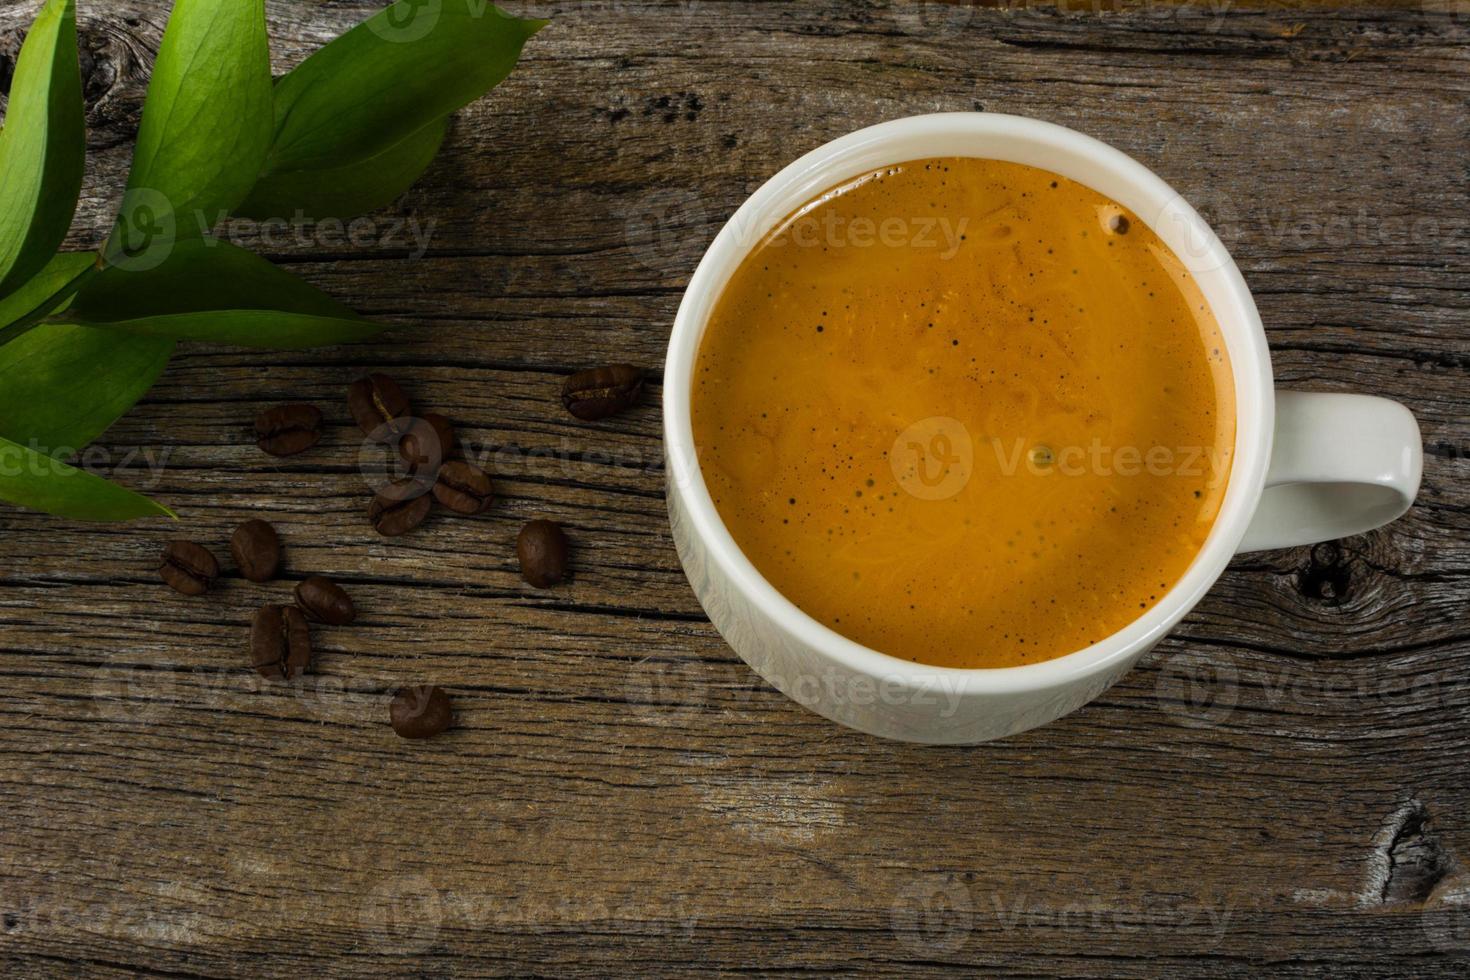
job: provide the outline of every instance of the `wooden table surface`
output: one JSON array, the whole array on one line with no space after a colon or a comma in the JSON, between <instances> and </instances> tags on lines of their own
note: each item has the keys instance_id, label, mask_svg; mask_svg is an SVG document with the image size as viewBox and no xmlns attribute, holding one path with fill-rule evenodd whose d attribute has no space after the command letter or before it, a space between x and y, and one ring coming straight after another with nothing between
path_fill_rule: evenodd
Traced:
<instances>
[{"instance_id":1,"label":"wooden table surface","mask_svg":"<svg viewBox=\"0 0 1470 980\"><path fill-rule=\"evenodd\" d=\"M96 527L0 509L0 962L6 975L328 976L753 972L1070 975L1464 975L1470 955L1470 229L1470 7L1462 0L1331 10L1216 4L1097 13L840 3L608 2L527 6L554 16L507 83L457 118L444 153L414 191L364 225L268 235L244 223L221 230L397 328L370 346L275 354L186 345L151 394L99 442L129 482L177 509L182 520ZM685 583L669 537L662 490L657 383L637 410L601 424L576 423L558 407L560 381L576 368L621 359L658 371L681 290L717 227L759 183L799 154L852 129L911 113L982 108L1047 118L1108 140L1157 171L1213 218L1255 292L1284 387L1375 392L1411 406L1427 440L1421 499L1404 520L1360 538L1239 559L1173 636L1096 703L1044 728L978 748L932 748L878 741L834 726L765 686L720 641ZM381 540L363 517L370 483L343 398L348 382L370 368L400 378L417 406L446 412L496 475L499 502L483 519L435 518L411 537ZM166 5L150 0L80 2L92 159L72 245L94 245L116 203ZM317 629L317 674L294 689L259 681L245 665L246 628L254 608L312 572L347 583L362 610L356 626ZM156 553L176 533L216 547L248 516L276 522L289 555L281 583L228 582L203 599L176 597L157 582ZM274 0L268 6L278 70L367 14L375 3ZM576 581L542 593L517 578L513 538L530 517L561 520L576 544ZM257 410L288 399L318 403L332 425L319 449L289 460L264 457L246 433ZM458 726L430 743L402 742L386 726L388 692L408 682L439 682L455 694ZM0 8L4 79L37 1Z\"/></svg>"}]
</instances>

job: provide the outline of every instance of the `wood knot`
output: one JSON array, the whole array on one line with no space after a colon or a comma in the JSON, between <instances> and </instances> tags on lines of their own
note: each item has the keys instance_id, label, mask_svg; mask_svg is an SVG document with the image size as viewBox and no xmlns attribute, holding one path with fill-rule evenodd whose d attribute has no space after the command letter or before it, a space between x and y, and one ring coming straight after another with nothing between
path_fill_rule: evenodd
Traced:
<instances>
[{"instance_id":1,"label":"wood knot","mask_svg":"<svg viewBox=\"0 0 1470 980\"><path fill-rule=\"evenodd\" d=\"M119 22L99 19L84 19L78 23L78 52L84 100L88 113L89 144L93 146L109 146L132 141L147 87L152 57L151 48L142 38Z\"/></svg>"},{"instance_id":2,"label":"wood knot","mask_svg":"<svg viewBox=\"0 0 1470 980\"><path fill-rule=\"evenodd\" d=\"M1298 575L1298 588L1302 595L1309 599L1333 606L1341 605L1348 597L1352 580L1352 573L1349 560L1344 554L1340 545L1335 542L1326 542L1312 547L1308 567Z\"/></svg>"},{"instance_id":3,"label":"wood knot","mask_svg":"<svg viewBox=\"0 0 1470 980\"><path fill-rule=\"evenodd\" d=\"M98 39L90 33L84 33L79 38L79 59L84 100L88 107L95 106L116 84L119 73L117 64L109 55L105 41Z\"/></svg>"},{"instance_id":4,"label":"wood knot","mask_svg":"<svg viewBox=\"0 0 1470 980\"><path fill-rule=\"evenodd\" d=\"M95 110L131 73L143 73L142 67L127 44L127 40L101 25L85 22L78 27L79 66L81 71L83 96L89 111Z\"/></svg>"},{"instance_id":5,"label":"wood knot","mask_svg":"<svg viewBox=\"0 0 1470 980\"><path fill-rule=\"evenodd\" d=\"M0 36L0 92L8 98L13 79L15 65L20 45L20 39L16 34Z\"/></svg>"},{"instance_id":6,"label":"wood knot","mask_svg":"<svg viewBox=\"0 0 1470 980\"><path fill-rule=\"evenodd\" d=\"M1383 879L1378 901L1383 904L1404 901L1422 903L1426 901L1439 883L1455 869L1456 862L1431 829L1432 818L1426 805L1416 799L1412 799L1391 816L1380 835L1378 861Z\"/></svg>"}]
</instances>

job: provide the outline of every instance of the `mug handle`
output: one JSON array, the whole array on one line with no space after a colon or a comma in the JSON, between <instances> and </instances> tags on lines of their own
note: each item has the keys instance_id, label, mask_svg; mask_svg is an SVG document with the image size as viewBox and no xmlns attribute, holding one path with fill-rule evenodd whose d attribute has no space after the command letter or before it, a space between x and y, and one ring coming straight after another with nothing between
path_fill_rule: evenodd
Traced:
<instances>
[{"instance_id":1,"label":"mug handle","mask_svg":"<svg viewBox=\"0 0 1470 980\"><path fill-rule=\"evenodd\" d=\"M1358 534L1381 526L1403 515L1414 501L1421 481L1423 460L1421 432L1412 413L1400 403L1367 395L1277 391L1274 445L1263 494L1237 552L1246 552L1310 544Z\"/></svg>"}]
</instances>

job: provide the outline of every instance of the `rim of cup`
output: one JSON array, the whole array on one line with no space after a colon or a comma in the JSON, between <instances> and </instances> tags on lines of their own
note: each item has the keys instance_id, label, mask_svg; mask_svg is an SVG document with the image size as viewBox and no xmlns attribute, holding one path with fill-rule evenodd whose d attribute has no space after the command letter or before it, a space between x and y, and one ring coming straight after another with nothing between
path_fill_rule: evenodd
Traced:
<instances>
[{"instance_id":1,"label":"rim of cup","mask_svg":"<svg viewBox=\"0 0 1470 980\"><path fill-rule=\"evenodd\" d=\"M1237 549L1262 493L1271 450L1274 415L1273 378L1265 334L1248 287L1220 240L1187 201L1147 167L1102 141L1056 124L1007 114L964 112L906 117L859 130L813 149L769 179L745 201L714 238L692 276L677 313L668 348L663 391L663 424L669 494L678 494L692 531L737 590L797 641L856 673L965 693L1005 693L1049 689L1098 674L1149 648L1182 619L1214 584ZM719 515L700 471L692 430L691 398L698 347L714 304L741 260L787 215L837 183L871 170L924 157L965 156L1029 164L1077 181L1128 208L1149 225L1191 271L1219 325L1230 357L1236 397L1236 432L1228 485L1210 534L1182 577L1152 606L1125 627L1080 650L1037 663L1001 668L942 667L898 658L853 641L808 615L769 583L738 546Z\"/></svg>"}]
</instances>

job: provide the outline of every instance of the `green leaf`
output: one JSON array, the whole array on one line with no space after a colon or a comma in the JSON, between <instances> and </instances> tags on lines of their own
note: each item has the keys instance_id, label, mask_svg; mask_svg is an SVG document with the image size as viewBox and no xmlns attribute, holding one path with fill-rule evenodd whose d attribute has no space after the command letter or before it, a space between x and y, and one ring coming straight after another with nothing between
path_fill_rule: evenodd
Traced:
<instances>
[{"instance_id":1,"label":"green leaf","mask_svg":"<svg viewBox=\"0 0 1470 980\"><path fill-rule=\"evenodd\" d=\"M94 263L97 257L95 253L57 253L30 279L9 295L0 299L0 328L13 323L38 309Z\"/></svg>"},{"instance_id":2,"label":"green leaf","mask_svg":"<svg viewBox=\"0 0 1470 980\"><path fill-rule=\"evenodd\" d=\"M171 341L103 332L75 326L43 323L0 348L0 436L37 448L48 455L63 457L93 441L141 398L163 370L175 345ZM56 255L38 275L0 303L0 323L9 323L46 304L50 313L69 304L72 296L56 294L94 265L96 253L64 253Z\"/></svg>"},{"instance_id":3,"label":"green leaf","mask_svg":"<svg viewBox=\"0 0 1470 980\"><path fill-rule=\"evenodd\" d=\"M106 252L108 263L147 267L175 241L197 236L242 202L258 177L270 145L272 128L272 86L263 0L175 0L150 81L126 193L118 222Z\"/></svg>"},{"instance_id":4,"label":"green leaf","mask_svg":"<svg viewBox=\"0 0 1470 980\"><path fill-rule=\"evenodd\" d=\"M247 250L218 239L206 238L178 242L156 267L138 270L122 267L108 267L81 289L67 316L95 322L117 321L162 315L217 310L277 310L330 317L355 318L350 308L313 286Z\"/></svg>"},{"instance_id":5,"label":"green leaf","mask_svg":"<svg viewBox=\"0 0 1470 980\"><path fill-rule=\"evenodd\" d=\"M75 322L89 327L143 336L202 341L263 349L292 350L364 341L373 338L387 328L385 324L365 320L256 309L214 310L182 314L171 314L102 322L78 318Z\"/></svg>"},{"instance_id":6,"label":"green leaf","mask_svg":"<svg viewBox=\"0 0 1470 980\"><path fill-rule=\"evenodd\" d=\"M175 346L171 340L102 331L69 324L43 324L0 349L0 374L6 381L0 388L0 436L28 444L34 443L47 454L65 456L89 444L129 410L151 387L166 366Z\"/></svg>"},{"instance_id":7,"label":"green leaf","mask_svg":"<svg viewBox=\"0 0 1470 980\"><path fill-rule=\"evenodd\" d=\"M320 49L278 83L275 93L275 137L264 169L262 188L245 202L240 213L256 217L289 218L298 207L310 217L349 217L398 196L428 164L426 128L483 95L511 72L526 41L547 22L512 17L482 0L400 0ZM360 190L348 195L334 181L345 167L350 169ZM375 173L369 161L387 158L395 162ZM296 198L289 201L278 192L286 180Z\"/></svg>"},{"instance_id":8,"label":"green leaf","mask_svg":"<svg viewBox=\"0 0 1470 980\"><path fill-rule=\"evenodd\" d=\"M0 499L26 507L69 518L98 521L122 521L154 516L175 516L170 510L140 494L9 440L0 438Z\"/></svg>"},{"instance_id":9,"label":"green leaf","mask_svg":"<svg viewBox=\"0 0 1470 980\"><path fill-rule=\"evenodd\" d=\"M260 348L296 349L366 340L384 331L386 325L360 318L347 306L251 252L208 237L178 243L158 267L140 271L110 267L85 285L65 314L66 321L107 332L221 343Z\"/></svg>"},{"instance_id":10,"label":"green leaf","mask_svg":"<svg viewBox=\"0 0 1470 980\"><path fill-rule=\"evenodd\" d=\"M246 202L236 212L239 216L260 220L274 219L311 221L333 218L347 219L390 204L414 183L436 156L448 129L449 116L431 123L403 140L364 160L330 168L263 175Z\"/></svg>"},{"instance_id":11,"label":"green leaf","mask_svg":"<svg viewBox=\"0 0 1470 980\"><path fill-rule=\"evenodd\" d=\"M39 273L62 242L70 226L81 187L85 150L85 121L77 49L73 0L49 0L34 22L16 61L4 129L0 131L0 296L4 296Z\"/></svg>"}]
</instances>

